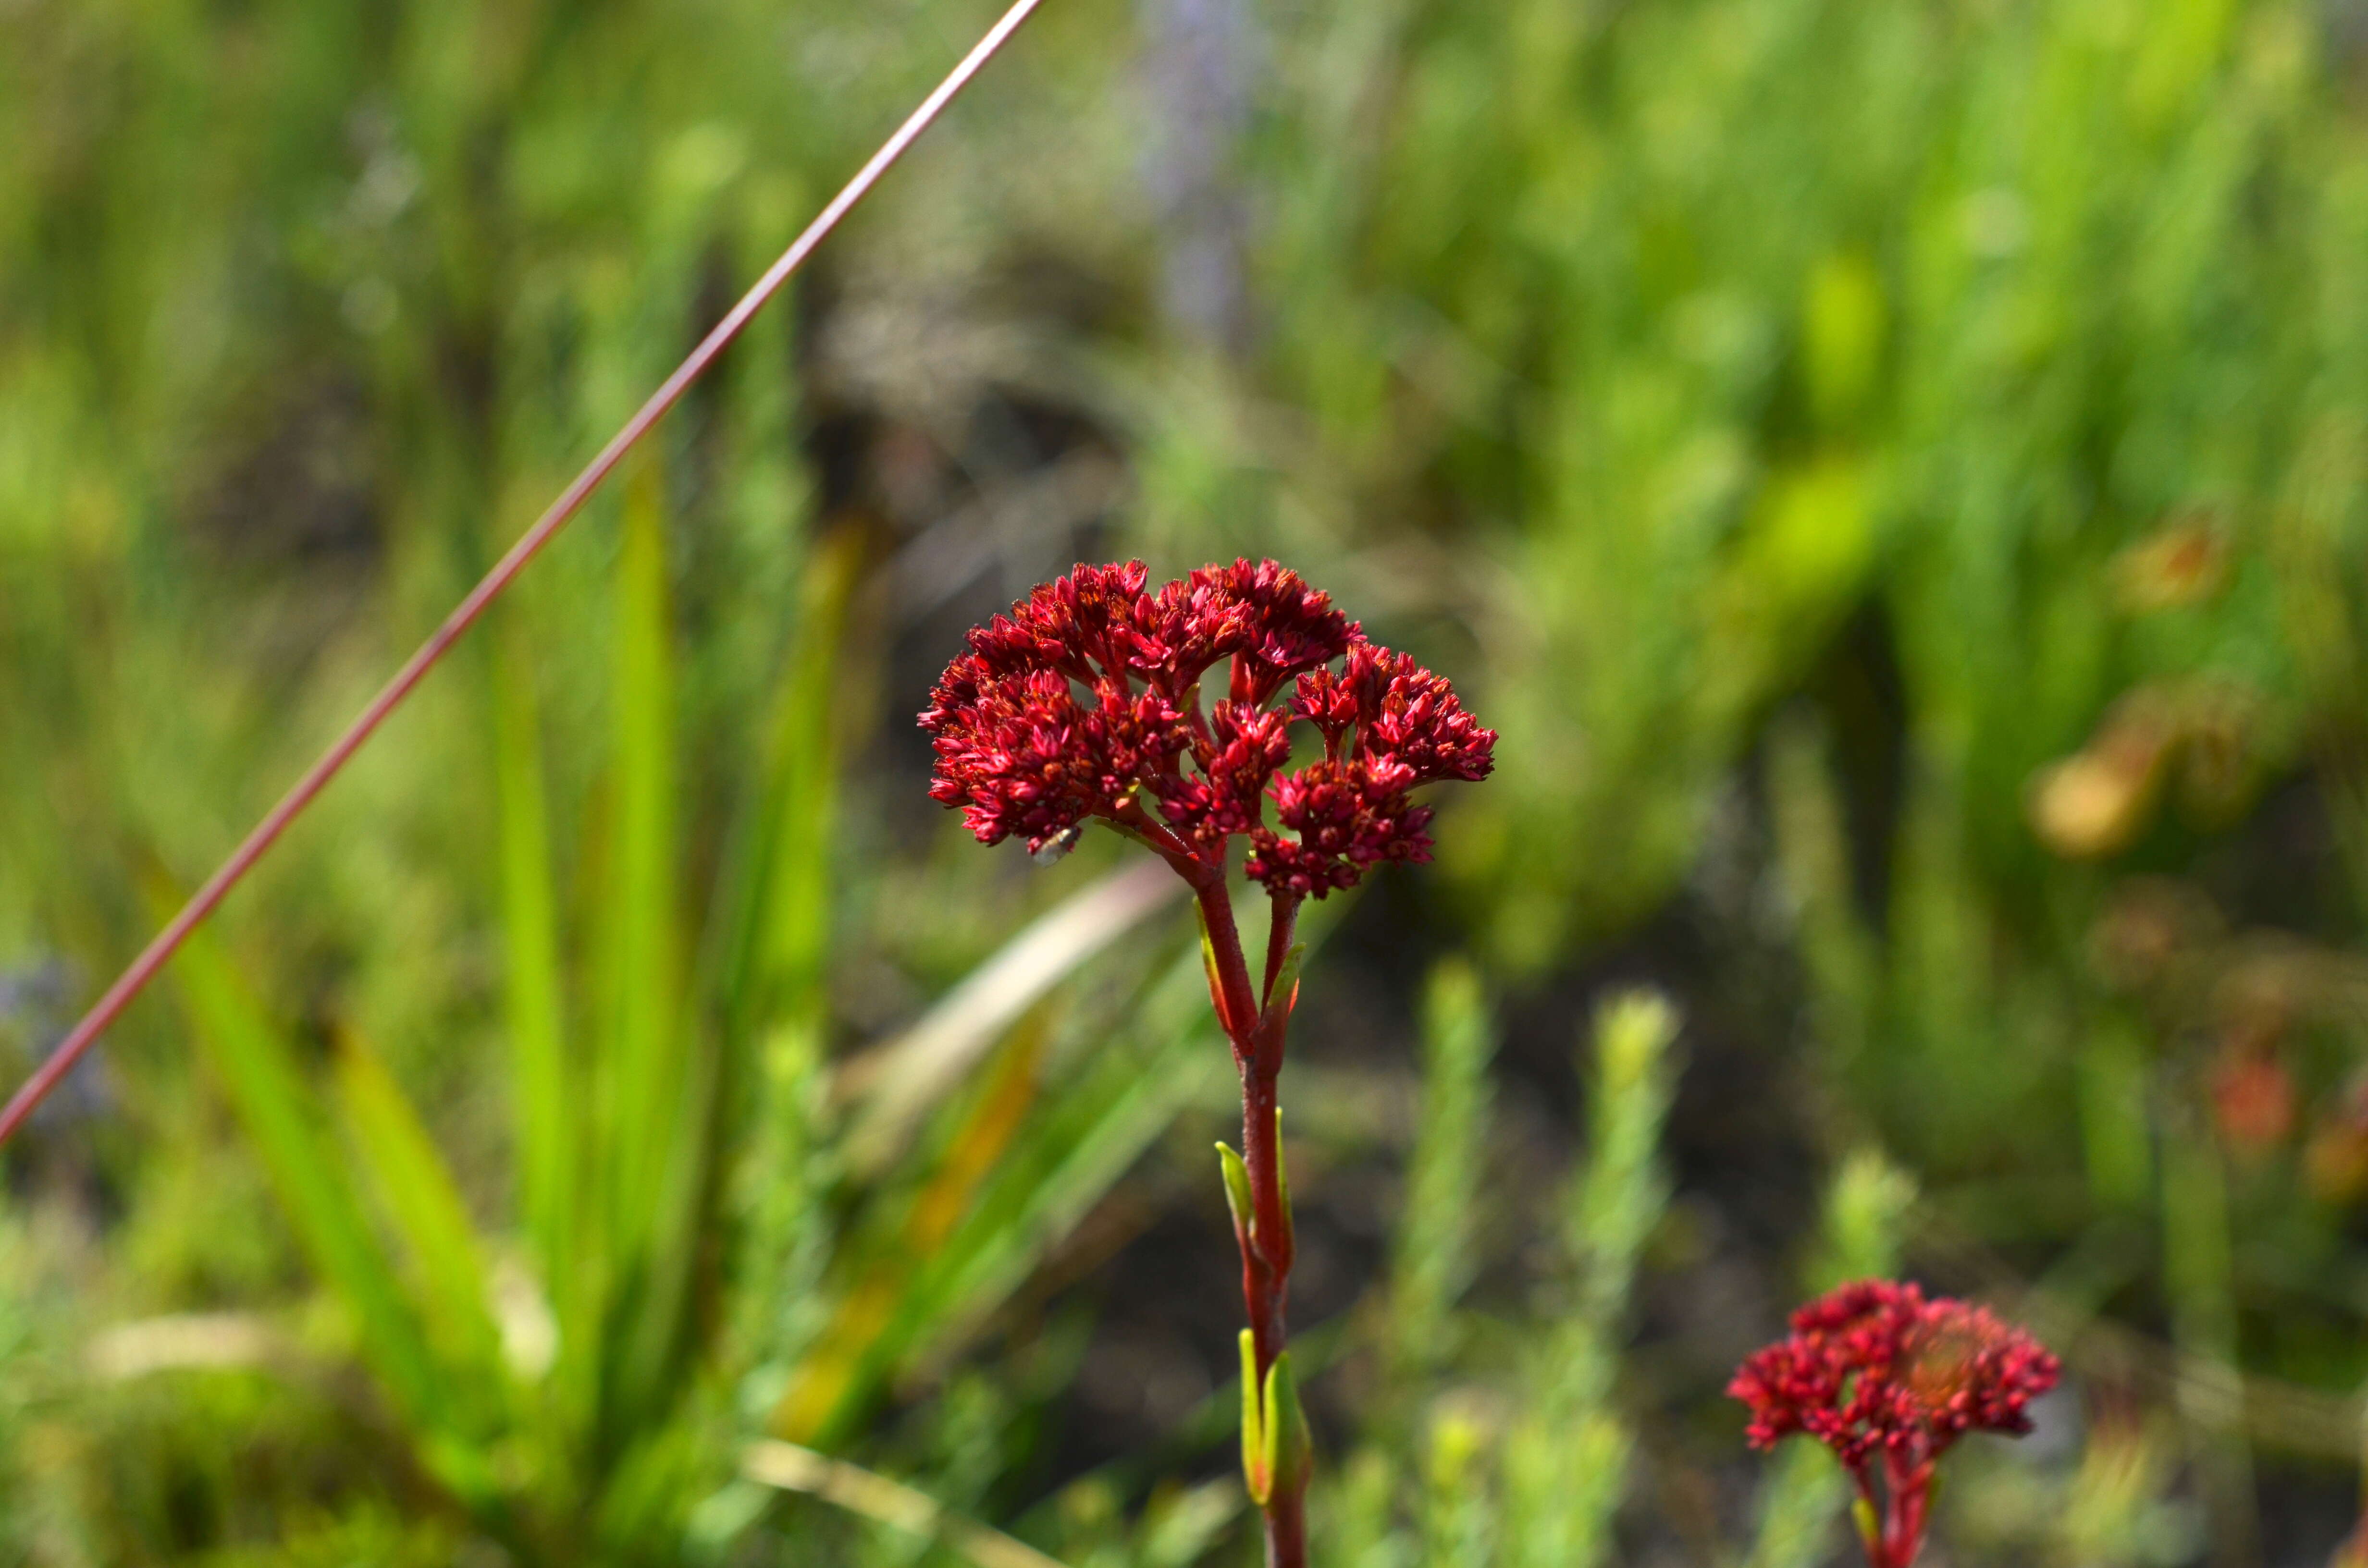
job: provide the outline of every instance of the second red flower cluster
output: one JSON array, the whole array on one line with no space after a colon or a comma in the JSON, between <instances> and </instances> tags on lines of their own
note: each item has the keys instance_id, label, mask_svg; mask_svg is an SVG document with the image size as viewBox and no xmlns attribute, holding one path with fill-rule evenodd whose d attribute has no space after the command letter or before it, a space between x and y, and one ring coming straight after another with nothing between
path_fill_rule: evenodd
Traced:
<instances>
[{"instance_id":1,"label":"second red flower cluster","mask_svg":"<svg viewBox=\"0 0 2368 1568\"><path fill-rule=\"evenodd\" d=\"M1976 1430L2017 1436L2030 1430L2028 1405L2059 1381L2060 1362L2028 1335L1980 1307L1949 1298L1930 1299L1913 1283L1869 1280L1847 1285L1796 1311L1789 1337L1746 1359L1728 1389L1752 1411L1748 1439L1763 1449L1795 1433L1809 1436L1829 1447L1850 1473L1860 1494L1860 1521L1872 1568L1909 1568L1922 1547L1937 1459L1964 1435Z\"/></svg>"}]
</instances>

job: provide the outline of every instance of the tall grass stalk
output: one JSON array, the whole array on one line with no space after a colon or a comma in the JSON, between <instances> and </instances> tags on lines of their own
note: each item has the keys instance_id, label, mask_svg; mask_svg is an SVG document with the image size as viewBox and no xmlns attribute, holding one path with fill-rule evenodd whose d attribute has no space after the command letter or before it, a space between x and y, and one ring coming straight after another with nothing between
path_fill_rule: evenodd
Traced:
<instances>
[{"instance_id":1,"label":"tall grass stalk","mask_svg":"<svg viewBox=\"0 0 2368 1568\"><path fill-rule=\"evenodd\" d=\"M1453 1358L1452 1313L1478 1263L1481 1219L1477 1201L1492 1104L1486 1073L1496 1047L1496 1030L1478 974L1468 961L1443 962L1431 975L1425 994L1423 1017L1424 1070L1418 1131L1393 1255L1389 1318L1391 1370L1402 1388L1417 1387L1438 1374Z\"/></svg>"},{"instance_id":2,"label":"tall grass stalk","mask_svg":"<svg viewBox=\"0 0 2368 1568\"><path fill-rule=\"evenodd\" d=\"M1592 1029L1588 1153L1563 1207L1564 1238L1575 1263L1567 1308L1533 1355L1533 1403L1508 1437L1505 1456L1509 1560L1524 1568L1595 1568L1611 1549L1611 1524L1624 1494L1634 1436L1613 1403L1633 1287L1644 1246L1665 1211L1669 1187L1658 1160L1658 1142L1674 1088L1679 1014L1666 997L1638 991L1615 996L1600 1006Z\"/></svg>"}]
</instances>

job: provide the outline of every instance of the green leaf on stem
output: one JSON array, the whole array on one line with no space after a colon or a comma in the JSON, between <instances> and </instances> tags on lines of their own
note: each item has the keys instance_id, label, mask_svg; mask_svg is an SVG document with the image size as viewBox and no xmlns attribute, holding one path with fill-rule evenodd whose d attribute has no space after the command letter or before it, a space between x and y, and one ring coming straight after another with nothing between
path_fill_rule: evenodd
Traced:
<instances>
[{"instance_id":1,"label":"green leaf on stem","mask_svg":"<svg viewBox=\"0 0 2368 1568\"><path fill-rule=\"evenodd\" d=\"M1212 1004L1221 1027L1231 1039L1236 1034L1228 1013L1216 954L1205 911L1196 901L1194 907L1201 953Z\"/></svg>"},{"instance_id":2,"label":"green leaf on stem","mask_svg":"<svg viewBox=\"0 0 2368 1568\"><path fill-rule=\"evenodd\" d=\"M1297 1494L1305 1485L1313 1469L1313 1438L1300 1400L1289 1352L1279 1354L1266 1380L1261 1423L1267 1472L1270 1479L1269 1495L1288 1497Z\"/></svg>"},{"instance_id":3,"label":"green leaf on stem","mask_svg":"<svg viewBox=\"0 0 2368 1568\"><path fill-rule=\"evenodd\" d=\"M1304 942L1298 942L1289 949L1266 995L1262 1029L1269 1034L1288 1018L1295 1006L1300 977L1306 949Z\"/></svg>"},{"instance_id":4,"label":"green leaf on stem","mask_svg":"<svg viewBox=\"0 0 2368 1568\"><path fill-rule=\"evenodd\" d=\"M1880 1524L1873 1506L1864 1496L1853 1500L1852 1517L1861 1538L1871 1554L1880 1550Z\"/></svg>"},{"instance_id":5,"label":"green leaf on stem","mask_svg":"<svg viewBox=\"0 0 2368 1568\"><path fill-rule=\"evenodd\" d=\"M1238 1341L1241 1365L1240 1386L1242 1390L1242 1457L1246 1485L1252 1501L1263 1508L1271 1494L1273 1473L1263 1418L1256 1363L1254 1334L1247 1327L1240 1332Z\"/></svg>"},{"instance_id":6,"label":"green leaf on stem","mask_svg":"<svg viewBox=\"0 0 2368 1568\"><path fill-rule=\"evenodd\" d=\"M1250 1498L1263 1509L1277 1496L1289 1497L1303 1490L1313 1469L1313 1443L1287 1351L1278 1356L1261 1388L1255 1363L1255 1339L1251 1331L1244 1328L1239 1335L1243 1399L1242 1447L1245 1481Z\"/></svg>"},{"instance_id":7,"label":"green leaf on stem","mask_svg":"<svg viewBox=\"0 0 2368 1568\"><path fill-rule=\"evenodd\" d=\"M1226 1196L1238 1240L1245 1248L1248 1246L1254 1227L1255 1209L1247 1169L1241 1156L1227 1144L1221 1141L1216 1143Z\"/></svg>"}]
</instances>

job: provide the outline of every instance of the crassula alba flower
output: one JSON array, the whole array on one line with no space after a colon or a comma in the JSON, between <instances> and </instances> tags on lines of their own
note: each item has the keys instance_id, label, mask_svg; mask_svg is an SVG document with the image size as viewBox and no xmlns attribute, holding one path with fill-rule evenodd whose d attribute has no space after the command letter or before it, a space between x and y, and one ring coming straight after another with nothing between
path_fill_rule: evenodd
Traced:
<instances>
[{"instance_id":1,"label":"crassula alba flower","mask_svg":"<svg viewBox=\"0 0 2368 1568\"><path fill-rule=\"evenodd\" d=\"M1019 837L1038 855L1058 851L1097 819L1152 848L1185 879L1198 901L1213 1006L1232 1045L1244 1091L1244 1149L1219 1148L1240 1252L1249 1326L1242 1335L1244 1475L1266 1518L1269 1562L1286 1568L1304 1563L1304 1497L1312 1457L1285 1348L1285 1301L1293 1245L1280 1140L1277 1081L1298 987L1294 924L1302 902L1353 887L1375 865L1428 860L1431 813L1412 793L1428 783L1486 778L1497 737L1466 712L1449 684L1408 657L1374 644L1320 592L1272 561L1208 566L1152 590L1143 563L1078 567L969 634L968 650L948 666L919 721L938 753L932 797L956 810L983 844ZM1228 873L1234 839L1244 840L1243 872L1269 896L1264 962L1253 975L1235 921Z\"/></svg>"},{"instance_id":2,"label":"crassula alba flower","mask_svg":"<svg viewBox=\"0 0 2368 1568\"><path fill-rule=\"evenodd\" d=\"M1727 1392L1751 1408L1750 1442L1764 1449L1796 1433L1815 1437L1834 1452L1858 1486L1857 1517L1872 1568L1909 1568L1922 1546L1936 1461L1960 1437L1974 1430L2020 1436L2031 1429L2026 1407L2058 1381L2060 1363L2027 1334L1978 1307L1948 1298L1927 1299L1917 1285L1873 1279L1845 1286L1795 1312L1789 1338L1756 1352L1740 1368Z\"/></svg>"}]
</instances>

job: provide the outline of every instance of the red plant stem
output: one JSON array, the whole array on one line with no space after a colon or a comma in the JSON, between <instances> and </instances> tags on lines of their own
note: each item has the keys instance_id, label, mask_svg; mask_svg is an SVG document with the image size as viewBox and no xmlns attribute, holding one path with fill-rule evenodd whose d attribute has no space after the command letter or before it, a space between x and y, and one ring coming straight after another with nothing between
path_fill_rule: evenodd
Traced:
<instances>
[{"instance_id":1,"label":"red plant stem","mask_svg":"<svg viewBox=\"0 0 2368 1568\"><path fill-rule=\"evenodd\" d=\"M1225 882L1223 863L1212 869L1202 866L1199 873L1190 876L1202 914L1215 960L1221 1000L1221 1020L1227 1031L1238 1062L1245 1062L1255 1050L1260 1010L1250 983L1238 932Z\"/></svg>"},{"instance_id":2,"label":"red plant stem","mask_svg":"<svg viewBox=\"0 0 2368 1568\"><path fill-rule=\"evenodd\" d=\"M1892 1568L1910 1568L1920 1552L1926 1528L1932 1468L1930 1461L1913 1465L1895 1456L1886 1456L1886 1471L1893 1514L1889 1546Z\"/></svg>"},{"instance_id":3,"label":"red plant stem","mask_svg":"<svg viewBox=\"0 0 2368 1568\"><path fill-rule=\"evenodd\" d=\"M1243 1158L1251 1195L1251 1224L1243 1238L1243 1290L1253 1345L1253 1359L1259 1388L1286 1345L1288 1278L1294 1255L1292 1224L1284 1198L1278 1116L1278 1084L1291 1008L1289 998L1273 997L1268 1014L1254 1006L1240 936L1221 874L1196 889L1208 926L1225 1011L1239 1023L1228 1026L1243 1086ZM1296 1485L1278 1485L1264 1507L1269 1568L1304 1568L1306 1557L1303 1476ZM1263 995L1272 989L1295 924L1298 900L1279 896L1273 903Z\"/></svg>"},{"instance_id":4,"label":"red plant stem","mask_svg":"<svg viewBox=\"0 0 2368 1568\"><path fill-rule=\"evenodd\" d=\"M1884 1483L1878 1489L1871 1465L1852 1466L1851 1474L1862 1499L1878 1522L1874 1538L1864 1542L1871 1568L1911 1568L1920 1553L1928 1520L1932 1466L1929 1459L1920 1465L1887 1452L1882 1456Z\"/></svg>"},{"instance_id":5,"label":"red plant stem","mask_svg":"<svg viewBox=\"0 0 2368 1568\"><path fill-rule=\"evenodd\" d=\"M228 895L452 646L577 512L626 455L670 409L1041 5L1042 0L1019 0L890 138L484 578L125 971L0 1111L0 1144L7 1140L154 978L193 931Z\"/></svg>"}]
</instances>

